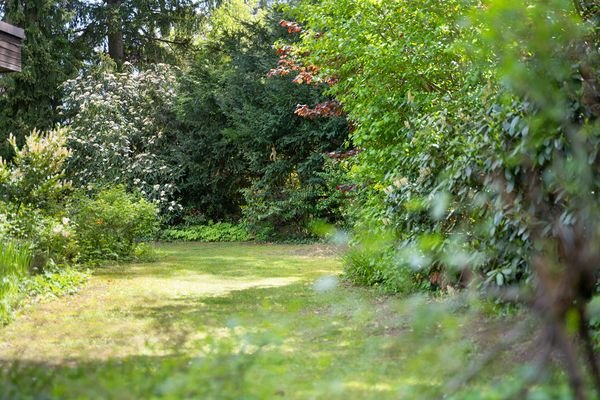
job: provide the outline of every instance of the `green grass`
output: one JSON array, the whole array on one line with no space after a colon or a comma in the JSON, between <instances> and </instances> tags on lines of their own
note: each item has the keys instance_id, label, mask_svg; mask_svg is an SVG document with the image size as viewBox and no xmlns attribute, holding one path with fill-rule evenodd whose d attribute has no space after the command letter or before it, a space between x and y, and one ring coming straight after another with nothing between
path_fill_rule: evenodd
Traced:
<instances>
[{"instance_id":1,"label":"green grass","mask_svg":"<svg viewBox=\"0 0 600 400\"><path fill-rule=\"evenodd\" d=\"M31 263L32 256L29 248L26 244L22 244L12 241L0 239L0 325L9 320L12 308L17 299L18 293L18 284L20 279L26 274Z\"/></svg>"},{"instance_id":2,"label":"green grass","mask_svg":"<svg viewBox=\"0 0 600 400\"><path fill-rule=\"evenodd\" d=\"M352 288L323 277L339 275L341 264L326 246L312 245L204 244L176 243L160 246L164 257L157 263L113 266L100 269L79 294L35 305L24 311L14 323L0 330L0 399L322 399L435 399L446 393L446 382L465 369L468 363L480 350L481 344L476 337L465 333L479 329L453 301L434 301L424 298L405 299L381 296L371 290ZM466 390L470 392L455 399L500 399L492 371ZM497 383L506 386L511 380Z\"/></svg>"}]
</instances>

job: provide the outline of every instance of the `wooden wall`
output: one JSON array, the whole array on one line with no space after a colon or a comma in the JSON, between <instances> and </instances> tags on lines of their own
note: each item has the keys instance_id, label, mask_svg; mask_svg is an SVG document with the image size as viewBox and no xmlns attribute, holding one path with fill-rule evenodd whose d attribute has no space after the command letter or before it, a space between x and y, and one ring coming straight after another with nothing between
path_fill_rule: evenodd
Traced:
<instances>
[{"instance_id":1,"label":"wooden wall","mask_svg":"<svg viewBox=\"0 0 600 400\"><path fill-rule=\"evenodd\" d=\"M21 72L21 48L24 35L24 31L21 29L0 21L0 72Z\"/></svg>"}]
</instances>

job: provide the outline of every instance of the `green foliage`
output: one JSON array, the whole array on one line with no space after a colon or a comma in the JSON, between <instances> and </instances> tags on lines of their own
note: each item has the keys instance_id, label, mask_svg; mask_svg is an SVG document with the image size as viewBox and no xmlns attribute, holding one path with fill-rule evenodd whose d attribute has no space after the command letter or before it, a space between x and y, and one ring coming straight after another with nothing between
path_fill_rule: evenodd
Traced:
<instances>
[{"instance_id":1,"label":"green foliage","mask_svg":"<svg viewBox=\"0 0 600 400\"><path fill-rule=\"evenodd\" d=\"M7 158L13 157L9 147L4 145L9 134L13 134L20 146L33 129L47 130L66 120L59 111L64 95L64 82L77 76L85 66L93 62L105 49L109 33L120 33L125 59L139 67L161 62L174 64L183 63L193 42L193 37L201 27L208 9L198 10L196 1L119 0L105 3L101 2L73 0L8 0L0 2L0 17L5 21L23 28L26 33L22 54L22 73L2 74L0 81L3 94L0 99L0 156Z\"/></svg>"},{"instance_id":2,"label":"green foliage","mask_svg":"<svg viewBox=\"0 0 600 400\"><path fill-rule=\"evenodd\" d=\"M276 25L279 15L267 15L263 10L255 14L251 5L234 2L217 12L211 23L214 28L203 42L191 67L181 78L177 96L178 144L174 151L174 164L184 167L184 175L180 184L183 205L201 211L207 218L218 220L240 218L242 204L251 207L284 208L281 214L290 213L298 206L299 222L310 219L310 212L315 206L317 186L325 187L317 174L323 171L323 153L337 149L344 141L347 129L344 118L328 120L306 120L293 114L297 104L318 102L323 99L320 88L297 85L285 77L267 78L267 74L277 61L277 55L272 46L274 41L288 34ZM285 225L291 221L288 214L278 224ZM254 215L263 215L264 210L249 211ZM250 216L253 224L261 220Z\"/></svg>"},{"instance_id":3,"label":"green foliage","mask_svg":"<svg viewBox=\"0 0 600 400\"><path fill-rule=\"evenodd\" d=\"M417 271L422 268L434 270L444 263L442 249L455 239L458 225L460 234L468 236L472 233L461 227L477 215L471 208L479 192L486 192L477 175L481 136L476 123L485 116L485 108L480 104L486 83L479 71L473 69L457 41L475 37L475 29L464 24L464 16L479 2L473 1L431 1L416 6L409 1L366 2L349 0L341 4L337 1L305 2L295 13L307 29L294 53L304 65L318 65L320 79L335 78L338 83L328 90L340 101L356 129L351 134L352 143L364 150L354 159L349 173L356 185L349 210L349 218L357 231L368 231L373 235L394 233L399 248L419 247L420 236L439 237L438 244L427 250L432 258L429 264L415 268L413 273L426 277L430 271ZM390 273L375 280L411 275L409 271L395 263L399 274ZM404 284L400 282L389 282L390 287ZM472 251L474 243L467 243Z\"/></svg>"},{"instance_id":4,"label":"green foliage","mask_svg":"<svg viewBox=\"0 0 600 400\"><path fill-rule=\"evenodd\" d=\"M340 188L346 181L345 170L341 165L330 160L324 160L322 167L318 170L313 171L313 175L307 182L302 182L298 173L291 173L287 180L281 185L274 186L264 179L255 181L251 187L242 190L244 197L245 203L242 207L243 221L257 237L263 240L309 240L315 238L311 226L315 221L342 226L344 223L346 196Z\"/></svg>"},{"instance_id":5,"label":"green foliage","mask_svg":"<svg viewBox=\"0 0 600 400\"><path fill-rule=\"evenodd\" d=\"M178 64L184 61L191 48L194 37L202 28L206 13L221 1L217 0L112 0L100 3L87 1L77 2L73 10L80 30L86 33L79 39L90 49L106 48L116 63L130 62L139 67L145 67L154 63Z\"/></svg>"},{"instance_id":6,"label":"green foliage","mask_svg":"<svg viewBox=\"0 0 600 400\"><path fill-rule=\"evenodd\" d=\"M245 226L222 222L219 222L206 225L196 225L173 228L164 230L161 234L161 237L166 240L199 241L202 242L238 242L251 240L251 236Z\"/></svg>"},{"instance_id":7,"label":"green foliage","mask_svg":"<svg viewBox=\"0 0 600 400\"><path fill-rule=\"evenodd\" d=\"M69 267L57 269L46 269L43 273L33 275L26 277L19 282L19 291L21 295L25 297L25 301L39 301L40 299L60 297L77 293L90 277L90 271Z\"/></svg>"},{"instance_id":8,"label":"green foliage","mask_svg":"<svg viewBox=\"0 0 600 400\"><path fill-rule=\"evenodd\" d=\"M599 392L600 376L589 340L586 306L597 289L598 276L600 210L596 196L600 187L599 137L600 97L598 10L587 2L566 1L428 1L417 4L406 0L385 1L304 1L296 14L305 28L301 43L288 52L305 66L317 65L320 79L338 82L328 91L340 101L355 126L350 139L362 149L350 174L356 181L354 224L358 231L371 231L373 236L392 232L389 251L395 253L397 273L383 276L387 263L379 254L351 255L349 274L365 284L404 282L405 263L438 287L450 291L474 280L479 288L514 286L509 296L537 306L533 309L549 339L540 356L548 361L555 350L570 360L565 368L575 398L587 398L576 347L568 339L559 343L552 338L578 332ZM538 375L543 368L542 363L533 369ZM520 386L529 390L530 384L521 382Z\"/></svg>"},{"instance_id":9,"label":"green foliage","mask_svg":"<svg viewBox=\"0 0 600 400\"><path fill-rule=\"evenodd\" d=\"M71 152L66 148L67 131L60 128L43 133L35 130L25 139L24 147L19 148L13 135L9 138L9 142L14 155L12 162L8 163L0 158L0 200L24 206L42 209L50 213L60 207L63 197L67 194L69 187L69 182L65 179L64 166Z\"/></svg>"},{"instance_id":10,"label":"green foliage","mask_svg":"<svg viewBox=\"0 0 600 400\"><path fill-rule=\"evenodd\" d=\"M81 195L77 200L77 206L72 217L77 225L77 233L81 260L85 262L93 262L101 260L124 260L131 259L136 253L136 248L141 241L153 238L157 230L158 222L156 206L138 195L130 194L121 186L102 190L90 198Z\"/></svg>"},{"instance_id":11,"label":"green foliage","mask_svg":"<svg viewBox=\"0 0 600 400\"><path fill-rule=\"evenodd\" d=\"M10 315L11 309L15 302L18 292L18 283L20 279L26 275L30 266L32 259L32 253L27 243L19 243L5 239L0 236L0 325L6 322L10 319Z\"/></svg>"},{"instance_id":12,"label":"green foliage","mask_svg":"<svg viewBox=\"0 0 600 400\"><path fill-rule=\"evenodd\" d=\"M595 347L597 351L600 351L600 296L597 295L591 300L589 309L590 319L590 326L592 329L592 334Z\"/></svg>"},{"instance_id":13,"label":"green foliage","mask_svg":"<svg viewBox=\"0 0 600 400\"><path fill-rule=\"evenodd\" d=\"M83 47L75 38L73 22L73 8L78 1L38 0L25 1L17 0L5 0L0 5L0 11L3 20L25 29L26 36L22 51L22 72L0 75L0 85L2 92L0 99L0 157L12 158L12 150L7 144L6 140L11 133L19 146L23 145L26 136L34 129L45 130L51 129L61 120L59 112L63 93L62 83L76 75L84 60L92 51L91 47Z\"/></svg>"},{"instance_id":14,"label":"green foliage","mask_svg":"<svg viewBox=\"0 0 600 400\"><path fill-rule=\"evenodd\" d=\"M568 115L588 118L573 94L583 90L572 65L579 65L571 42L587 30L567 2L544 6L498 1L480 11L478 1L433 1L414 6L409 1L367 2L350 0L343 2L306 2L294 12L307 29L294 53L301 63L318 65L320 78L335 77L338 83L329 90L342 104L356 128L351 135L352 142L364 149L356 158L349 174L356 184L349 218L357 231L366 230L375 234L394 233L401 256L428 261L415 266L415 272L424 276L441 270L446 272L446 283L453 284L466 266L472 267L483 284L505 285L528 279L530 273L529 258L532 248L530 220L526 217L528 184L525 164L533 164L540 174L557 166L564 152L573 152L565 144L565 132L560 119ZM594 159L598 145L591 123L588 135L589 159ZM571 176L562 180L582 183L576 172L583 170L570 162ZM577 191L590 193L598 190L585 184ZM572 87L561 92L560 82L572 82ZM569 221L573 217L566 208L562 219ZM553 21L551 25L535 22L546 19ZM506 21L517 21L506 30Z\"/></svg>"},{"instance_id":15,"label":"green foliage","mask_svg":"<svg viewBox=\"0 0 600 400\"><path fill-rule=\"evenodd\" d=\"M130 257L137 252L143 258L153 257L147 249L136 249L137 242L153 237L157 222L156 206L139 196L127 193L123 187L107 188L91 197L81 190L75 197L69 183L65 178L65 165L71 153L66 147L67 134L63 128L43 134L35 131L27 138L24 146L19 149L13 139L12 144L15 154L12 162L1 162L0 167L0 238L11 238L30 242L33 253L32 271L41 272L46 266L72 264L80 261L89 262Z\"/></svg>"},{"instance_id":16,"label":"green foliage","mask_svg":"<svg viewBox=\"0 0 600 400\"><path fill-rule=\"evenodd\" d=\"M70 191L70 182L65 179L64 166L71 152L66 148L67 132L63 129L58 129L43 133L35 131L25 139L23 148L18 148L15 139L11 138L11 144L14 154L12 162L0 161L0 222L0 237L29 241L34 253L32 270L39 271L51 260L55 265L76 261L78 251L71 224L66 212L66 207L69 201Z\"/></svg>"}]
</instances>

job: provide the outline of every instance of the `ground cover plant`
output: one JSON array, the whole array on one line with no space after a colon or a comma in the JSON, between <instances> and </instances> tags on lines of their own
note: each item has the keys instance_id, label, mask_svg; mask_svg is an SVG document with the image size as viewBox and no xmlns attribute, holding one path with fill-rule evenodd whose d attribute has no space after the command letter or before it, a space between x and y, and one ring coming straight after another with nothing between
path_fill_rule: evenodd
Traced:
<instances>
[{"instance_id":1,"label":"ground cover plant","mask_svg":"<svg viewBox=\"0 0 600 400\"><path fill-rule=\"evenodd\" d=\"M200 241L201 242L229 242L250 241L252 237L246 228L242 225L238 225L222 222L210 223L206 225L196 225L172 228L164 230L161 234L161 238L165 240Z\"/></svg>"}]
</instances>

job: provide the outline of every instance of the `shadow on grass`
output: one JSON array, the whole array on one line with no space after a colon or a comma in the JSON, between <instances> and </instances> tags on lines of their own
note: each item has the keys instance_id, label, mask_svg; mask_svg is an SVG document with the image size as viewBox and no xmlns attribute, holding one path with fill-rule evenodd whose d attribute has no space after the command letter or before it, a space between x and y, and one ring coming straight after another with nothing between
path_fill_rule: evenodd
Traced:
<instances>
[{"instance_id":1,"label":"shadow on grass","mask_svg":"<svg viewBox=\"0 0 600 400\"><path fill-rule=\"evenodd\" d=\"M304 256L315 247L205 244L171 244L163 247L164 259L159 263L109 267L95 274L96 286L87 293L39 312L11 331L13 348L28 349L27 355L0 360L0 399L264 399L279 398L302 399L435 399L443 395L444 383L467 365L469 354L475 354L472 341L463 335L464 315L446 302L432 302L424 298L414 299L385 298L373 291L341 286L324 292L315 291L311 282L317 276L338 271L339 265L334 259ZM80 349L78 358L50 363L50 356ZM104 344L95 347L88 342L96 335Z\"/></svg>"},{"instance_id":2,"label":"shadow on grass","mask_svg":"<svg viewBox=\"0 0 600 400\"><path fill-rule=\"evenodd\" d=\"M239 352L222 347L213 349L207 356L194 357L172 356L139 356L116 360L82 363L71 366L60 366L37 363L15 363L8 365L0 362L0 399L154 399L158 398L177 399L265 399L278 398L301 399L320 398L343 399L371 399L394 398L394 390L390 385L357 375L345 380L326 371L320 376L310 376L315 368L308 365L302 367L306 374L293 377L298 372L276 353L260 348L253 352ZM417 392L430 389L429 383L407 383Z\"/></svg>"},{"instance_id":3,"label":"shadow on grass","mask_svg":"<svg viewBox=\"0 0 600 400\"><path fill-rule=\"evenodd\" d=\"M416 375L400 377L402 357L390 355L401 350L392 348L396 339L386 336L384 328L373 330L372 312L367 309L370 299L363 296L365 292L349 293L340 289L318 295L307 283L297 283L273 288L253 288L235 291L219 296L196 296L174 299L167 304L143 304L129 311L132 317L152 320L153 335L161 339L154 350L157 355L92 360L53 364L21 360L0 360L0 399L142 399L158 398L181 399L204 399L337 398L370 399L395 398L398 387L421 393L437 391L439 386Z\"/></svg>"}]
</instances>

